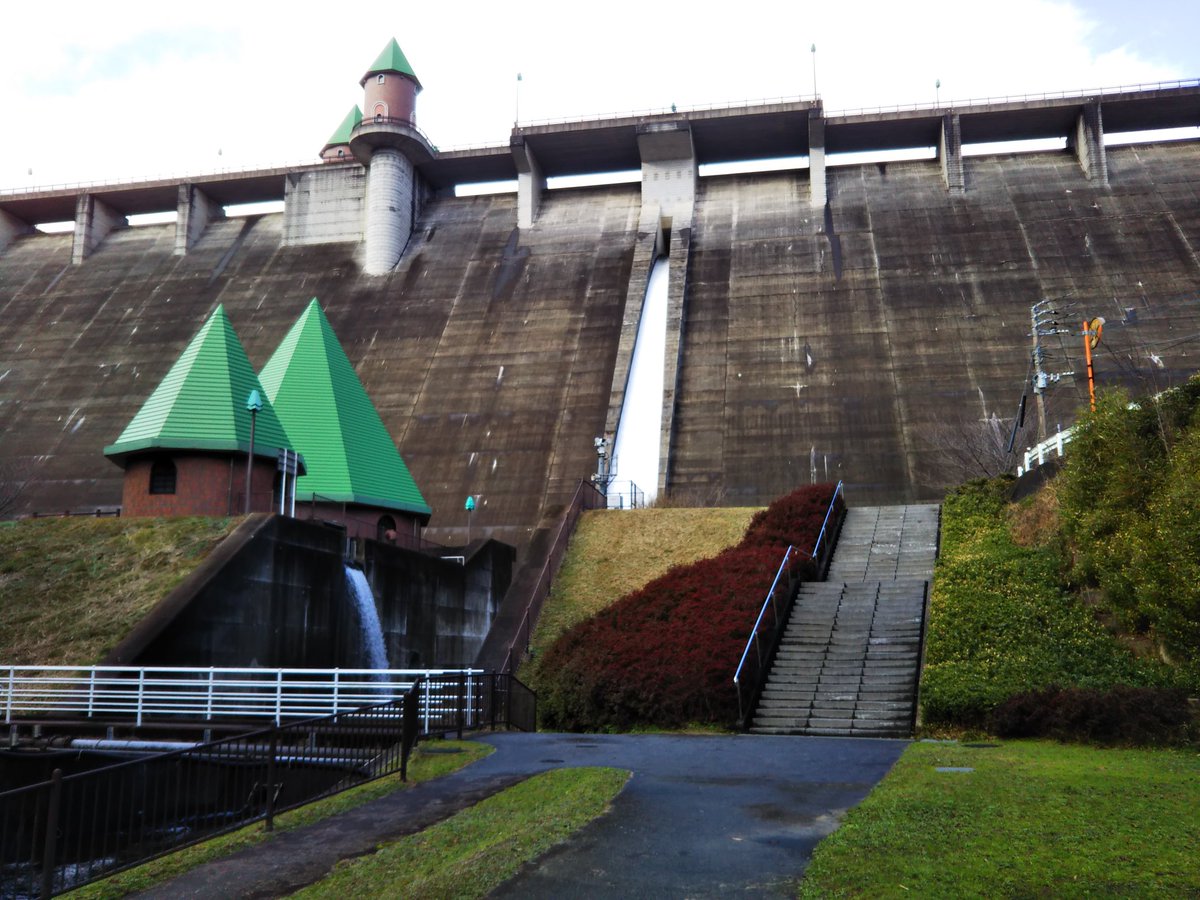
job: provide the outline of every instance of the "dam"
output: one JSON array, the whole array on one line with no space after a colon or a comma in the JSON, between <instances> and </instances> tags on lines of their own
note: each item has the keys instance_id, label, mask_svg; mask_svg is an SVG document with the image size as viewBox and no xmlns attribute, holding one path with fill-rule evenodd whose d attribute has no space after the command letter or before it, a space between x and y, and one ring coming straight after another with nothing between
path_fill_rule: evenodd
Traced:
<instances>
[{"instance_id":1,"label":"dam","mask_svg":"<svg viewBox=\"0 0 1200 900\"><path fill-rule=\"evenodd\" d=\"M348 121L312 165L139 182L0 191L0 458L24 483L9 514L110 508L120 503L122 473L102 455L217 304L225 308L257 369L310 300L317 297L433 512L426 533L433 541L464 544L468 530L521 547L596 469L594 438L616 434L649 273L660 256L669 266L659 482L651 492L684 504L757 505L811 480L843 480L855 504L914 502L938 498L948 480L939 463L945 425L1012 418L1030 374L1030 307L1048 297L1070 309L1051 364L1068 375L1045 394L1049 431L1068 423L1087 396L1078 323L1101 315L1108 321L1096 360L1097 382L1146 392L1178 383L1196 370L1200 309L1200 141L1125 143L1112 136L1200 125L1200 82L1188 82L1100 94L848 113L828 112L817 99L515 127L506 145L441 152L415 126L412 111L375 96L370 72L366 114ZM550 189L556 176L635 171L634 182ZM708 164L796 158L788 170L707 175ZM458 196L460 185L515 180L516 192ZM282 211L229 216L227 206L282 200ZM899 150L922 158L865 162L853 155ZM166 212L175 222L129 226L128 216ZM1011 142L1049 139L1063 148L1025 152ZM71 230L50 234L37 226L66 222ZM1028 423L1017 448L1037 441Z\"/></svg>"}]
</instances>

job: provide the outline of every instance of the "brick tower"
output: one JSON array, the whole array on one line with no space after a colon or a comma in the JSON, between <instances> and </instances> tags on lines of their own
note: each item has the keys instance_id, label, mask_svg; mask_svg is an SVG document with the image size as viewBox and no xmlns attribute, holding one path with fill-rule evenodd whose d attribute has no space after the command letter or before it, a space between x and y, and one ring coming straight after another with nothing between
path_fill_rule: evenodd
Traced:
<instances>
[{"instance_id":1,"label":"brick tower","mask_svg":"<svg viewBox=\"0 0 1200 900\"><path fill-rule=\"evenodd\" d=\"M396 41L392 39L360 81L364 91L363 118L351 133L349 145L355 159L368 167L368 177L365 222L366 247L364 269L367 274L386 274L396 265L410 236L418 205L414 164L432 158L434 150L415 126L415 103L422 86Z\"/></svg>"}]
</instances>

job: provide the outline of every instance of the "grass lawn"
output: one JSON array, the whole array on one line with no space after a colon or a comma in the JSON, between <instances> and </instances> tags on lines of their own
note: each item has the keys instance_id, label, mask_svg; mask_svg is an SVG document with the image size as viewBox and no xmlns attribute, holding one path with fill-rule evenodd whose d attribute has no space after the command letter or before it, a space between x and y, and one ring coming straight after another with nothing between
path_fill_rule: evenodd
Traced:
<instances>
[{"instance_id":1,"label":"grass lawn","mask_svg":"<svg viewBox=\"0 0 1200 900\"><path fill-rule=\"evenodd\" d=\"M39 665L92 664L102 659L158 601L186 576L234 529L241 519L188 517L156 519L106 518L77 518L20 520L0 529L0 663Z\"/></svg>"},{"instance_id":2,"label":"grass lawn","mask_svg":"<svg viewBox=\"0 0 1200 900\"><path fill-rule=\"evenodd\" d=\"M532 645L537 655L545 651L565 630L675 567L709 557L740 541L751 518L758 508L655 508L620 511L610 509L584 512L534 631Z\"/></svg>"},{"instance_id":3,"label":"grass lawn","mask_svg":"<svg viewBox=\"0 0 1200 900\"><path fill-rule=\"evenodd\" d=\"M1187 751L1101 749L1039 741L1016 741L989 748L959 744L917 743L910 746L887 777L862 804L850 812L839 829L819 845L798 891L801 898L870 897L965 897L1200 896L1200 753ZM971 767L973 772L938 773L937 767Z\"/></svg>"},{"instance_id":4,"label":"grass lawn","mask_svg":"<svg viewBox=\"0 0 1200 900\"><path fill-rule=\"evenodd\" d=\"M410 758L407 782L401 782L398 774L388 776L277 816L275 820L275 833L292 830L351 809L394 791L449 774L494 751L488 744L466 741L440 741L435 744L441 753L423 753L420 744ZM255 823L239 830L181 850L64 895L75 900L97 900L123 897L161 884L198 866L248 847L271 839L272 833L265 831L262 823ZM462 753L445 753L458 748Z\"/></svg>"},{"instance_id":5,"label":"grass lawn","mask_svg":"<svg viewBox=\"0 0 1200 900\"><path fill-rule=\"evenodd\" d=\"M605 812L630 775L627 771L609 768L578 768L547 771L501 792L421 832L382 846L377 853L339 863L328 877L292 896L308 898L387 897L420 898L472 898L485 896L518 871L525 862L536 859L580 827Z\"/></svg>"}]
</instances>

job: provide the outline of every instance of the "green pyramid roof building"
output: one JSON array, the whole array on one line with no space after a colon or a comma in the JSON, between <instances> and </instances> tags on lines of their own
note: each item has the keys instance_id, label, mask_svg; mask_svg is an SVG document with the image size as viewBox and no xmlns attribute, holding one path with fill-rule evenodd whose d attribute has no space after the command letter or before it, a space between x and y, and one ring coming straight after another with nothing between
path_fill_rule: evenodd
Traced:
<instances>
[{"instance_id":1,"label":"green pyramid roof building","mask_svg":"<svg viewBox=\"0 0 1200 900\"><path fill-rule=\"evenodd\" d=\"M315 297L281 342L261 373L262 384L281 421L305 460L309 473L297 480L297 500L321 499L405 511L427 520L431 512Z\"/></svg>"},{"instance_id":2,"label":"green pyramid roof building","mask_svg":"<svg viewBox=\"0 0 1200 900\"><path fill-rule=\"evenodd\" d=\"M250 414L245 405L252 390L258 390L264 401L255 419L254 456L275 458L280 449L294 450L269 401L222 306L218 306L113 445L104 448L104 454L120 465L130 453L156 449L173 449L247 453L250 441Z\"/></svg>"},{"instance_id":3,"label":"green pyramid roof building","mask_svg":"<svg viewBox=\"0 0 1200 900\"><path fill-rule=\"evenodd\" d=\"M322 151L335 146L348 145L353 131L362 121L362 112L356 104L347 114L342 122L328 140Z\"/></svg>"},{"instance_id":4,"label":"green pyramid roof building","mask_svg":"<svg viewBox=\"0 0 1200 900\"><path fill-rule=\"evenodd\" d=\"M374 63L360 81L360 86L364 85L368 78L381 73L398 73L410 77L420 90L421 85L419 80L398 44L393 37L390 42L379 55Z\"/></svg>"}]
</instances>

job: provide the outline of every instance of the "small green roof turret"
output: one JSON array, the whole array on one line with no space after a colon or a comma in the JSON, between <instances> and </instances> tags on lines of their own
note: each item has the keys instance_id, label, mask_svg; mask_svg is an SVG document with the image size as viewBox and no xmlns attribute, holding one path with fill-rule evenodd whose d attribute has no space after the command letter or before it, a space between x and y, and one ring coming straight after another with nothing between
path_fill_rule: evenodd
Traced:
<instances>
[{"instance_id":1,"label":"small green roof turret","mask_svg":"<svg viewBox=\"0 0 1200 900\"><path fill-rule=\"evenodd\" d=\"M347 114L342 122L330 137L322 149L322 153L332 147L349 145L351 135L353 131L362 121L362 112L356 104Z\"/></svg>"},{"instance_id":2,"label":"small green roof turret","mask_svg":"<svg viewBox=\"0 0 1200 900\"><path fill-rule=\"evenodd\" d=\"M120 466L128 455L147 450L162 449L245 453L249 451L251 421L246 402L252 390L264 391L225 312L219 305L114 443L104 448L104 454ZM265 401L256 414L254 456L275 458L281 449L295 450L270 403Z\"/></svg>"},{"instance_id":3,"label":"small green roof turret","mask_svg":"<svg viewBox=\"0 0 1200 900\"><path fill-rule=\"evenodd\" d=\"M364 86L367 80L375 75L383 73L396 73L408 76L416 85L419 91L422 87L420 82L396 40L392 38L390 42L379 55L374 63L360 81L360 86Z\"/></svg>"},{"instance_id":4,"label":"small green roof turret","mask_svg":"<svg viewBox=\"0 0 1200 900\"><path fill-rule=\"evenodd\" d=\"M392 439L346 355L320 305L314 297L261 371L261 382L280 419L305 460L310 474L297 480L297 498L352 503L407 512L427 521L431 512Z\"/></svg>"}]
</instances>

